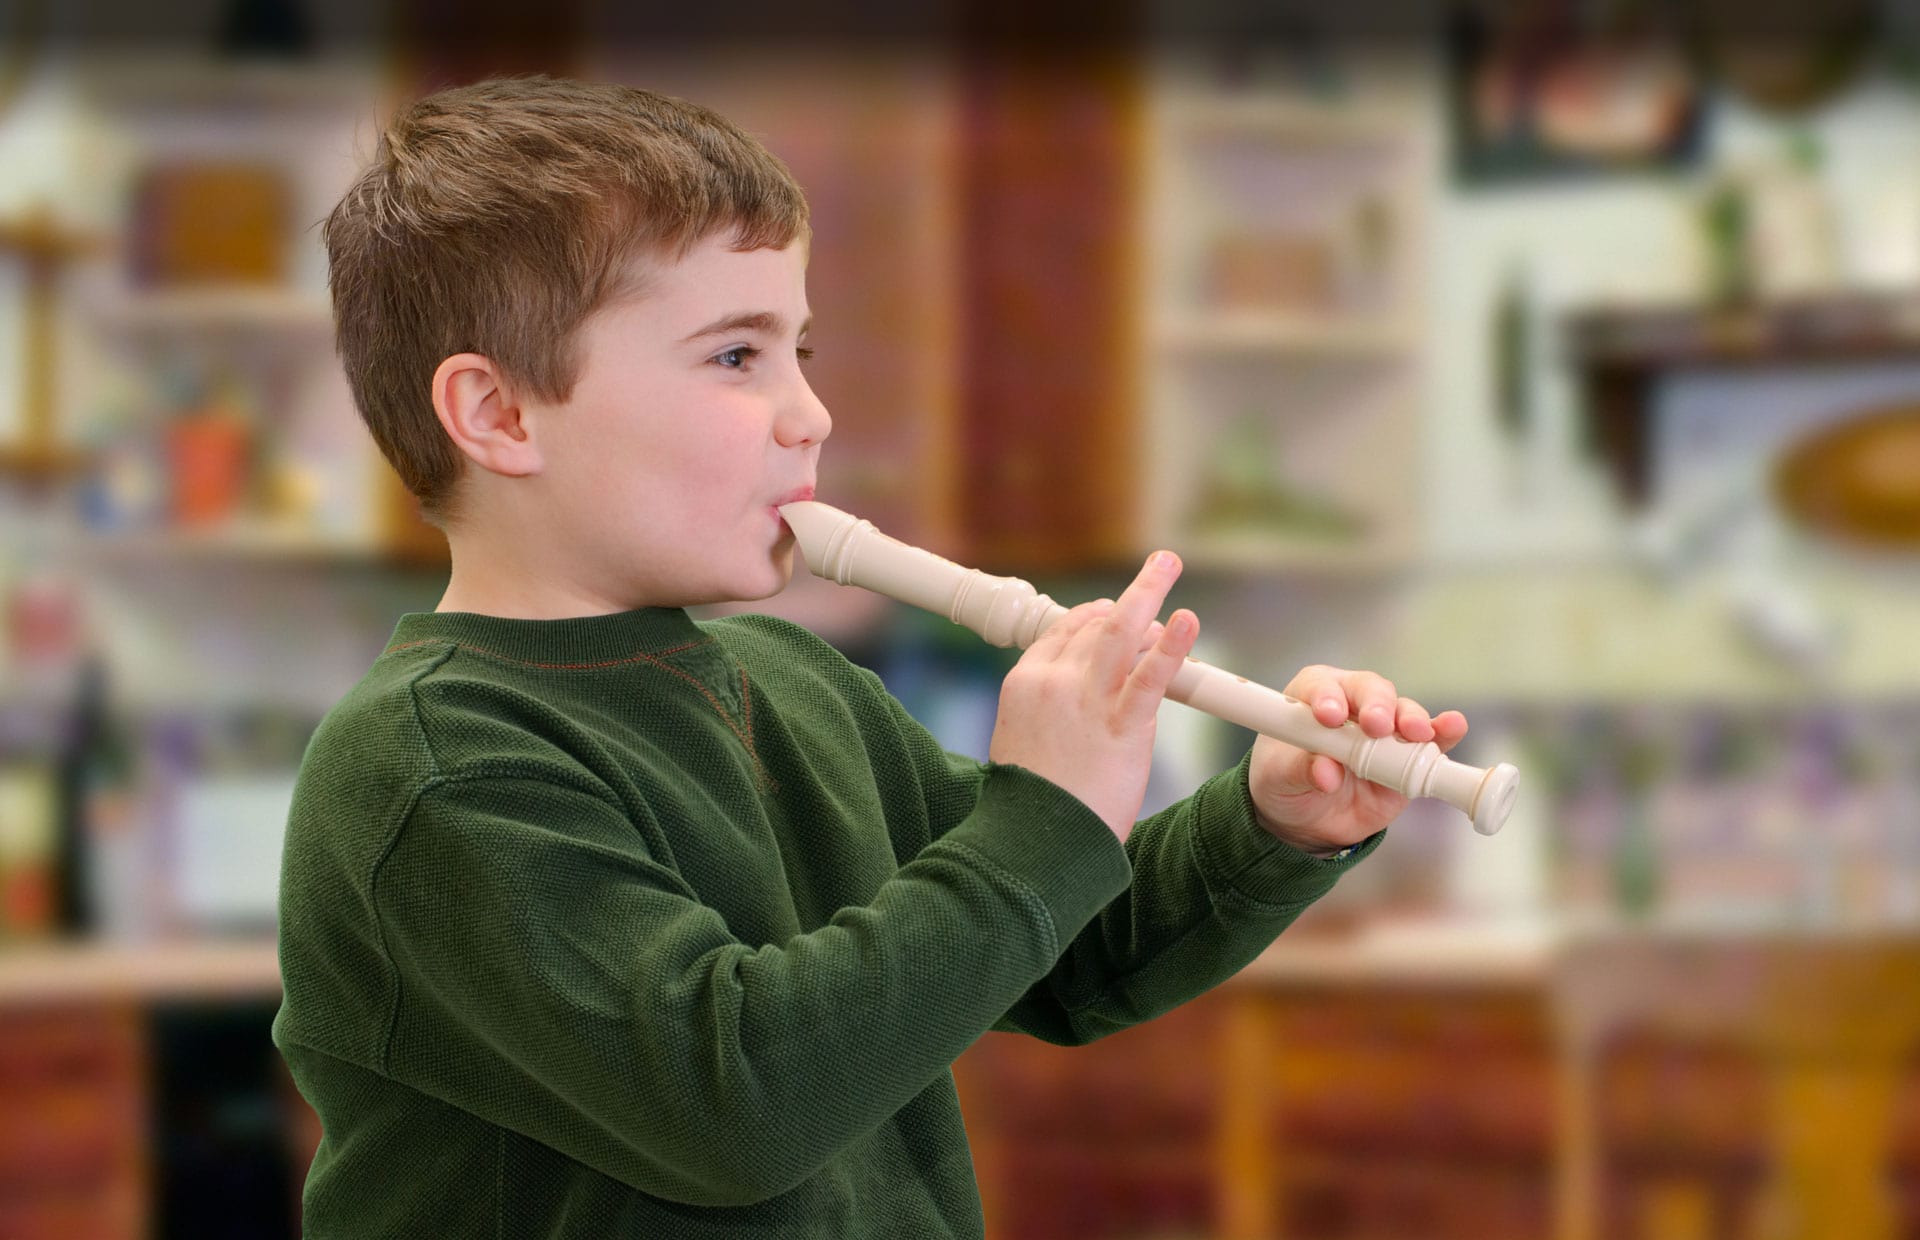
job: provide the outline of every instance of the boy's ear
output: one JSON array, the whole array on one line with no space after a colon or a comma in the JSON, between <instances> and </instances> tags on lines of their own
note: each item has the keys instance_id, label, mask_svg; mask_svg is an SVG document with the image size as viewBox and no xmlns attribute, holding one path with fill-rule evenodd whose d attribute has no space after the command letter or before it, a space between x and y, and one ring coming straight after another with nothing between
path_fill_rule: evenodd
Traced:
<instances>
[{"instance_id":1,"label":"boy's ear","mask_svg":"<svg viewBox=\"0 0 1920 1240\"><path fill-rule=\"evenodd\" d=\"M522 412L495 363L484 355L462 352L445 358L434 372L431 393L435 412L445 431L466 456L492 473L517 477L538 473L542 466L541 455L522 417Z\"/></svg>"}]
</instances>

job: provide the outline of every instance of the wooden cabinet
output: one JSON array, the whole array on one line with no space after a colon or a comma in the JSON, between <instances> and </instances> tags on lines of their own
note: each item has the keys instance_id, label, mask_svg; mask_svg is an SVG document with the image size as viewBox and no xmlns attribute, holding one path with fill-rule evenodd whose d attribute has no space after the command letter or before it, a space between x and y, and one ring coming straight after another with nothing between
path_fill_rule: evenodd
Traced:
<instances>
[{"instance_id":1,"label":"wooden cabinet","mask_svg":"<svg viewBox=\"0 0 1920 1240\"><path fill-rule=\"evenodd\" d=\"M1544 1235L1551 1231L1554 1133L1552 1041L1546 999L1538 993L1327 990L1286 991L1254 1002L1271 1093L1263 1115L1265 1195L1272 1203L1260 1233L1331 1238L1417 1235L1432 1240Z\"/></svg>"},{"instance_id":2,"label":"wooden cabinet","mask_svg":"<svg viewBox=\"0 0 1920 1240\"><path fill-rule=\"evenodd\" d=\"M1920 942L1895 936L1807 937L1759 933L1726 940L1637 936L1572 946L1556 964L1554 980L1564 1048L1564 1240L1680 1237L1719 1240L1827 1235L1869 1240L1915 1235L1920 1218L1913 1207L1915 1068L1920 1062L1920 995L1910 983L1920 965Z\"/></svg>"},{"instance_id":3,"label":"wooden cabinet","mask_svg":"<svg viewBox=\"0 0 1920 1240\"><path fill-rule=\"evenodd\" d=\"M299 1234L299 1195L320 1135L317 1123L270 1040L269 1025L278 1005L278 955L271 942L118 948L52 943L0 947L0 1240L143 1240L150 1236L248 1235L262 1240Z\"/></svg>"},{"instance_id":4,"label":"wooden cabinet","mask_svg":"<svg viewBox=\"0 0 1920 1240\"><path fill-rule=\"evenodd\" d=\"M81 1003L0 1013L0 1166L0 1235L12 1240L117 1240L144 1235L147 1201L144 1054L139 1010L131 1005Z\"/></svg>"},{"instance_id":5,"label":"wooden cabinet","mask_svg":"<svg viewBox=\"0 0 1920 1240\"><path fill-rule=\"evenodd\" d=\"M1215 1223L1218 1092L1226 1070L1220 1033L1226 1005L1209 998L1084 1047L1063 1048L1015 1034L986 1034L955 1067L991 1235L1029 1240L1088 1240L1110 1236L1212 1234Z\"/></svg>"},{"instance_id":6,"label":"wooden cabinet","mask_svg":"<svg viewBox=\"0 0 1920 1240\"><path fill-rule=\"evenodd\" d=\"M1415 958L1377 970L1362 951L1282 945L1237 980L1159 1019L1085 1048L1062 1049L1003 1034L982 1039L956 1065L989 1225L996 1240L1214 1237L1223 1240L1769 1240L1785 1236L1888 1240L1920 1230L1920 1002L1910 984L1920 951L1911 941L1809 942L1761 937L1706 941L1626 934L1555 948L1527 975L1450 973Z\"/></svg>"},{"instance_id":7,"label":"wooden cabinet","mask_svg":"<svg viewBox=\"0 0 1920 1240\"><path fill-rule=\"evenodd\" d=\"M975 562L1028 569L1055 569L1130 556L1137 540L1138 398L1132 379L1141 333L1134 244L1139 210L1139 130L1145 87L1136 68L1113 57L1004 57L969 66L963 73L958 198L962 234L960 423L955 442L965 528Z\"/></svg>"},{"instance_id":8,"label":"wooden cabinet","mask_svg":"<svg viewBox=\"0 0 1920 1240\"><path fill-rule=\"evenodd\" d=\"M1555 1132L1553 1044L1546 996L1538 989L1425 992L1328 986L1292 990L1237 983L1160 1018L1083 1048L1059 1048L1011 1035L988 1035L956 1064L992 1235L1027 1239L1161 1236L1461 1237L1544 1236L1552 1230Z\"/></svg>"}]
</instances>

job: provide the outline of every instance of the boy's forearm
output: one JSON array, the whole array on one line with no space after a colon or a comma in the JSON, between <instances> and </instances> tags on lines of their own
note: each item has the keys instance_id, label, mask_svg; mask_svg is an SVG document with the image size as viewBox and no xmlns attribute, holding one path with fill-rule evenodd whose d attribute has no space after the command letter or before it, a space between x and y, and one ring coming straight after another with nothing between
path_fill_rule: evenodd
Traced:
<instances>
[{"instance_id":1,"label":"boy's forearm","mask_svg":"<svg viewBox=\"0 0 1920 1240\"><path fill-rule=\"evenodd\" d=\"M1163 1013L1199 995L1239 972L1351 866L1378 846L1379 835L1339 860L1312 857L1283 844L1259 826L1246 786L1247 764L1244 760L1191 795L1137 826L1126 845L1135 878L1070 944L1055 968L998 1025L1064 1044L1082 1044Z\"/></svg>"},{"instance_id":2,"label":"boy's forearm","mask_svg":"<svg viewBox=\"0 0 1920 1240\"><path fill-rule=\"evenodd\" d=\"M1137 824L1125 844L1134 879L1065 947L1055 966L994 1024L997 1029L1018 1031L1061 1044L1082 1044L1173 1008L1218 984L1243 968L1343 873L1377 847L1378 835L1339 860L1309 857L1284 844L1259 826L1248 784L1251 751L1234 767L1204 784L1194 795ZM944 751L869 672L863 677L889 706L928 795L930 824L937 839L975 795L978 778Z\"/></svg>"}]
</instances>

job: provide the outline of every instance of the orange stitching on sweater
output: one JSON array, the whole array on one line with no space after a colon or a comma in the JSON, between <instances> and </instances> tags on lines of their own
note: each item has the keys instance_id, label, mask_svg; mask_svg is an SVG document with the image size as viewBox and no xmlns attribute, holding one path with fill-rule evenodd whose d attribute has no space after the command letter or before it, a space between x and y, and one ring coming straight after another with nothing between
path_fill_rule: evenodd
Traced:
<instances>
[{"instance_id":1,"label":"orange stitching on sweater","mask_svg":"<svg viewBox=\"0 0 1920 1240\"><path fill-rule=\"evenodd\" d=\"M751 695L747 673L744 667L740 669L744 722L746 734L745 741L749 754L753 761L760 781L766 791L777 793L779 786L767 771L759 758L753 739L753 733L751 713Z\"/></svg>"},{"instance_id":2,"label":"orange stitching on sweater","mask_svg":"<svg viewBox=\"0 0 1920 1240\"><path fill-rule=\"evenodd\" d=\"M640 655L641 658L688 681L708 700L724 723L746 749L756 772L756 782L771 788L772 781L759 758L751 735L750 698L746 693L747 683L745 668L741 669L743 701L746 724L745 730L733 720L715 694L705 685L689 673L665 663L650 655Z\"/></svg>"},{"instance_id":3,"label":"orange stitching on sweater","mask_svg":"<svg viewBox=\"0 0 1920 1240\"><path fill-rule=\"evenodd\" d=\"M672 666L650 656L641 656L647 661L682 678L695 687L709 702L736 737L751 750L751 743L749 737L743 733L740 727L725 710L723 705L712 691L697 678L681 669Z\"/></svg>"}]
</instances>

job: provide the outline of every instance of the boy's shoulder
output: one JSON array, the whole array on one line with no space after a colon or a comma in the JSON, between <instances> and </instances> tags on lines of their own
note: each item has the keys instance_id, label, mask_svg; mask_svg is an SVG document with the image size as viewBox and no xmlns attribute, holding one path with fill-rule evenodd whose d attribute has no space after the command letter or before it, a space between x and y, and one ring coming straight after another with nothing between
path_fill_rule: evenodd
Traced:
<instances>
[{"instance_id":1,"label":"boy's shoulder","mask_svg":"<svg viewBox=\"0 0 1920 1240\"><path fill-rule=\"evenodd\" d=\"M333 786L388 787L402 795L436 773L437 762L419 712L418 687L445 659L445 652L421 648L384 652L360 679L322 718L306 749L300 776L301 792L309 795Z\"/></svg>"},{"instance_id":2,"label":"boy's shoulder","mask_svg":"<svg viewBox=\"0 0 1920 1240\"><path fill-rule=\"evenodd\" d=\"M384 651L345 695L324 715L309 746L309 759L315 750L342 751L371 758L379 754L424 753L425 741L419 723L416 698L419 683L444 661L444 653L421 647L413 650Z\"/></svg>"},{"instance_id":3,"label":"boy's shoulder","mask_svg":"<svg viewBox=\"0 0 1920 1240\"><path fill-rule=\"evenodd\" d=\"M506 775L523 766L545 773L565 751L556 741L566 727L566 712L490 659L455 641L434 640L391 645L322 720L308 749L302 775L364 782L415 783L432 778L483 774L488 766Z\"/></svg>"}]
</instances>

